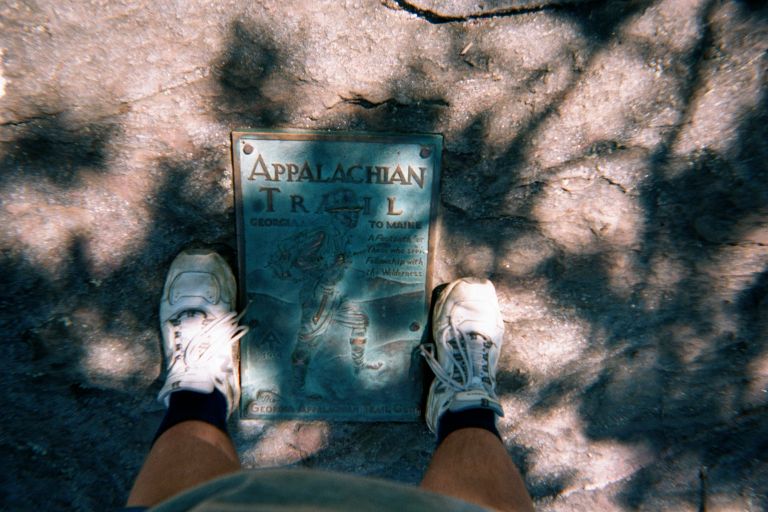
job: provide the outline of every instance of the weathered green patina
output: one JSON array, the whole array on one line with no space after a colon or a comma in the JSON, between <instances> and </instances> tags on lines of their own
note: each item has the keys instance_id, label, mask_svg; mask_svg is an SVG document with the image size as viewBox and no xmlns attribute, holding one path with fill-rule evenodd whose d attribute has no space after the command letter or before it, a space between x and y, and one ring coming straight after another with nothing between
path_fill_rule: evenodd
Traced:
<instances>
[{"instance_id":1,"label":"weathered green patina","mask_svg":"<svg viewBox=\"0 0 768 512\"><path fill-rule=\"evenodd\" d=\"M288 131L233 132L233 144L242 300L250 305L244 320L252 329L241 345L241 418L313 418L368 421L416 420L420 417L421 369L417 348L425 336L430 288L430 262L435 244L434 220L442 143L441 135L383 135L379 134Z\"/></svg>"}]
</instances>

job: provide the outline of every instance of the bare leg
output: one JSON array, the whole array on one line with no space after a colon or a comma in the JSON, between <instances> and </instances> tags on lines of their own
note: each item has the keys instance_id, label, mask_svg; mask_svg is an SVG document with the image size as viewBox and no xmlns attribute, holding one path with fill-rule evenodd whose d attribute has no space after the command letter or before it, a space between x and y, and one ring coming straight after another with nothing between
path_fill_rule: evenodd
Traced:
<instances>
[{"instance_id":1,"label":"bare leg","mask_svg":"<svg viewBox=\"0 0 768 512\"><path fill-rule=\"evenodd\" d=\"M421 484L422 489L454 497L489 508L504 511L533 511L533 505L520 475L505 448L498 438L487 430L476 428L464 428L449 434L437 449Z\"/></svg>"},{"instance_id":2,"label":"bare leg","mask_svg":"<svg viewBox=\"0 0 768 512\"><path fill-rule=\"evenodd\" d=\"M135 482L128 499L127 506L152 506L183 491L219 476L239 470L240 464L234 446L226 434L212 425L199 421L185 421L170 428L159 437L152 448Z\"/></svg>"}]
</instances>

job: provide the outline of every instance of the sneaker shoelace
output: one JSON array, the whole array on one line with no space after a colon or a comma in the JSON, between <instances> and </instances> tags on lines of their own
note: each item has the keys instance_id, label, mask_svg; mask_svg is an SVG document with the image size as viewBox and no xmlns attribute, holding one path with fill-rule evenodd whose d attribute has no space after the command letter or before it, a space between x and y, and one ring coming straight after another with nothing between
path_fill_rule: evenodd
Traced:
<instances>
[{"instance_id":1,"label":"sneaker shoelace","mask_svg":"<svg viewBox=\"0 0 768 512\"><path fill-rule=\"evenodd\" d=\"M458 392L480 387L493 394L493 385L490 374L490 351L494 344L490 339L479 333L472 333L468 336L450 324L451 335L448 339L447 344L451 349L446 355L453 370L450 375L436 359L434 344L420 345L420 351L438 380L446 386ZM472 340L468 339L474 335L477 339Z\"/></svg>"},{"instance_id":2,"label":"sneaker shoelace","mask_svg":"<svg viewBox=\"0 0 768 512\"><path fill-rule=\"evenodd\" d=\"M195 366L205 360L211 360L217 356L224 357L228 356L231 352L233 345L249 331L247 326L239 325L239 320L245 315L245 310L238 314L230 312L218 318L208 318L203 311L188 311L182 312L173 319L169 320L174 325L174 344L171 367L175 367L180 362L185 370ZM185 343L181 342L183 338L182 330L197 330ZM198 316L203 316L198 322L193 323L189 321ZM228 340L228 343L224 343L220 340Z\"/></svg>"}]
</instances>

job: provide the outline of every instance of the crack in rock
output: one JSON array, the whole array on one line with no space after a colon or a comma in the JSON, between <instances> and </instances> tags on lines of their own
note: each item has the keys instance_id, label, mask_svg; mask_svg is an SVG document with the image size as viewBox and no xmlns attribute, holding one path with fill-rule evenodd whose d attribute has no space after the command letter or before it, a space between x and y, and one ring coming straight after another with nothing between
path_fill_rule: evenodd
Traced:
<instances>
[{"instance_id":1,"label":"crack in rock","mask_svg":"<svg viewBox=\"0 0 768 512\"><path fill-rule=\"evenodd\" d=\"M92 121L97 121L125 114L131 110L131 105L138 104L162 95L167 94L177 89L194 85L201 81L208 79L210 75L210 68L206 67L198 67L183 73L181 79L154 92L141 96L130 98L130 97L116 103L104 106L104 112L91 118ZM42 121L58 117L66 112L63 110L59 110L49 113L42 113L19 119L13 119L6 121L0 121L0 128L7 128L22 127L38 121Z\"/></svg>"},{"instance_id":2,"label":"crack in rock","mask_svg":"<svg viewBox=\"0 0 768 512\"><path fill-rule=\"evenodd\" d=\"M699 472L700 485L699 498L699 512L706 512L707 508L708 484L708 469L706 465L701 465Z\"/></svg>"},{"instance_id":3,"label":"crack in rock","mask_svg":"<svg viewBox=\"0 0 768 512\"><path fill-rule=\"evenodd\" d=\"M16 119L8 121L0 122L0 127L16 127L23 126L39 121L44 121L59 117L64 112L62 111L49 114L43 114L30 116L22 119Z\"/></svg>"},{"instance_id":4,"label":"crack in rock","mask_svg":"<svg viewBox=\"0 0 768 512\"><path fill-rule=\"evenodd\" d=\"M440 98L435 99L417 100L412 103L408 103L399 101L394 98L390 98L380 101L373 101L361 95L356 95L349 97L341 97L341 103L359 106L365 109L375 109L384 106L390 106L402 108L425 106L428 107L449 107L450 103Z\"/></svg>"},{"instance_id":5,"label":"crack in rock","mask_svg":"<svg viewBox=\"0 0 768 512\"><path fill-rule=\"evenodd\" d=\"M462 22L478 19L511 16L540 11L553 8L563 7L569 4L585 4L594 2L596 0L487 0L479 2L472 0L452 0L448 1L436 0L382 0L382 4L391 9L405 11L434 24Z\"/></svg>"},{"instance_id":6,"label":"crack in rock","mask_svg":"<svg viewBox=\"0 0 768 512\"><path fill-rule=\"evenodd\" d=\"M618 182L604 175L597 176L606 182L610 185L616 187L624 194L628 194L629 192L625 186Z\"/></svg>"}]
</instances>

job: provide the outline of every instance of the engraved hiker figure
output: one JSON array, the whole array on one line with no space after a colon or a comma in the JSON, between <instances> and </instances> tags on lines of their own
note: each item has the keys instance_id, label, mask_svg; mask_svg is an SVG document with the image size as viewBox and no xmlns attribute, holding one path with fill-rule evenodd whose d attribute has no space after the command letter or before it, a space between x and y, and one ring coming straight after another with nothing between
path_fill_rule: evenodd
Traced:
<instances>
[{"instance_id":1,"label":"engraved hiker figure","mask_svg":"<svg viewBox=\"0 0 768 512\"><path fill-rule=\"evenodd\" d=\"M327 213L327 225L299 232L279 242L278 247L268 264L279 278L299 283L299 301L301 309L301 324L291 357L294 384L298 390L303 392L310 362L322 343L331 341L327 336L341 327L349 334L349 353L354 373L359 374L362 369L379 370L383 363L366 361L365 356L369 318L360 305L347 299L339 288L352 261L350 249L350 231L356 227L363 207L352 190L344 188L325 193L316 213Z\"/></svg>"}]
</instances>

